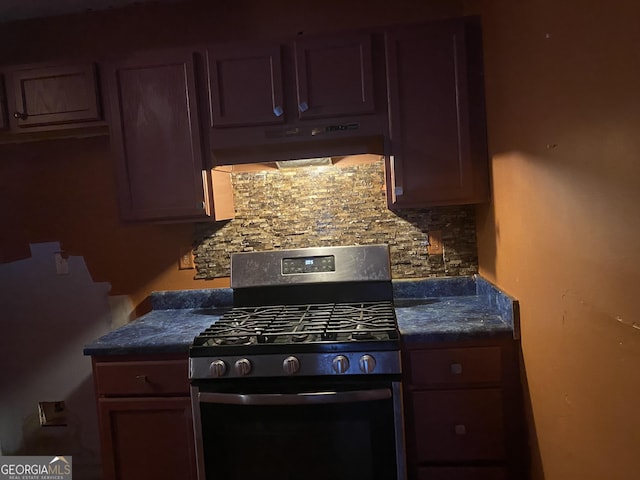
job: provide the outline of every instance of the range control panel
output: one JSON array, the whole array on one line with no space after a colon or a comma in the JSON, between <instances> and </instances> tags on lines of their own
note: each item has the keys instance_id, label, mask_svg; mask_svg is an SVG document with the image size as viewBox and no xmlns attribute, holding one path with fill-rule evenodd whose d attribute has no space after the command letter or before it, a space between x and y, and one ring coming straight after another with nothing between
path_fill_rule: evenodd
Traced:
<instances>
[{"instance_id":1,"label":"range control panel","mask_svg":"<svg viewBox=\"0 0 640 480\"><path fill-rule=\"evenodd\" d=\"M360 282L391 282L389 247L385 244L366 245L314 247L295 249L231 253L231 289L304 284Z\"/></svg>"},{"instance_id":2,"label":"range control panel","mask_svg":"<svg viewBox=\"0 0 640 480\"><path fill-rule=\"evenodd\" d=\"M314 256L304 257L282 258L282 274L303 274L310 273L333 272L335 271L335 256L331 255L326 255L324 256Z\"/></svg>"}]
</instances>

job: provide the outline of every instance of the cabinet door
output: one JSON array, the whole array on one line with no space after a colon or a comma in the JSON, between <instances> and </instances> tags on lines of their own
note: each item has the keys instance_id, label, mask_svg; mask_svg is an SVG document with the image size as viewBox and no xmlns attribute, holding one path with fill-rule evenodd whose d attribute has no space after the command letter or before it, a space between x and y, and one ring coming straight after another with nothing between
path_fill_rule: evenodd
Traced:
<instances>
[{"instance_id":1,"label":"cabinet door","mask_svg":"<svg viewBox=\"0 0 640 480\"><path fill-rule=\"evenodd\" d=\"M412 394L412 404L415 434L417 462L438 462L492 460L504 460L505 454L502 391L498 389L475 389L466 390L417 391Z\"/></svg>"},{"instance_id":2,"label":"cabinet door","mask_svg":"<svg viewBox=\"0 0 640 480\"><path fill-rule=\"evenodd\" d=\"M419 207L451 204L472 203L486 200L488 184L486 149L475 142L476 134L471 131L472 127L484 130L471 122L464 21L449 21L389 31L386 41L391 150L392 155L387 164L387 187L390 207Z\"/></svg>"},{"instance_id":3,"label":"cabinet door","mask_svg":"<svg viewBox=\"0 0 640 480\"><path fill-rule=\"evenodd\" d=\"M109 86L112 143L117 156L119 197L123 219L134 220L207 218L211 215L210 194L204 163L195 68L195 57L192 51L177 51L137 56L108 66L106 74Z\"/></svg>"},{"instance_id":4,"label":"cabinet door","mask_svg":"<svg viewBox=\"0 0 640 480\"><path fill-rule=\"evenodd\" d=\"M438 386L456 386L473 383L500 384L502 379L501 362L501 348L496 346L487 346L487 347L428 349L413 350L408 353L410 370L410 384L415 385Z\"/></svg>"},{"instance_id":5,"label":"cabinet door","mask_svg":"<svg viewBox=\"0 0 640 480\"><path fill-rule=\"evenodd\" d=\"M106 480L155 480L196 479L194 439L190 397L178 397L176 398L102 398L98 400L103 466Z\"/></svg>"},{"instance_id":6,"label":"cabinet door","mask_svg":"<svg viewBox=\"0 0 640 480\"><path fill-rule=\"evenodd\" d=\"M10 83L12 87L13 101L9 106L9 113L12 123L12 127L16 130L22 130L32 127L39 127L63 124L74 124L99 120L101 115L99 106L95 64L83 64L81 65L66 65L43 67L39 66L10 69L7 74Z\"/></svg>"},{"instance_id":7,"label":"cabinet door","mask_svg":"<svg viewBox=\"0 0 640 480\"><path fill-rule=\"evenodd\" d=\"M207 54L208 60L211 97L211 109L214 128L277 124L285 122L284 111L280 46L264 46L233 48L220 46L209 50Z\"/></svg>"},{"instance_id":8,"label":"cabinet door","mask_svg":"<svg viewBox=\"0 0 640 480\"><path fill-rule=\"evenodd\" d=\"M295 41L295 51L297 83L297 98L299 118L309 119L358 114L373 113L375 108L374 99L371 36L367 34L346 35L318 38L301 38Z\"/></svg>"},{"instance_id":9,"label":"cabinet door","mask_svg":"<svg viewBox=\"0 0 640 480\"><path fill-rule=\"evenodd\" d=\"M4 130L8 128L7 114L6 103L6 92L4 84L4 78L0 74L0 130Z\"/></svg>"},{"instance_id":10,"label":"cabinet door","mask_svg":"<svg viewBox=\"0 0 640 480\"><path fill-rule=\"evenodd\" d=\"M425 467L418 470L418 480L507 480L507 469L500 467Z\"/></svg>"}]
</instances>

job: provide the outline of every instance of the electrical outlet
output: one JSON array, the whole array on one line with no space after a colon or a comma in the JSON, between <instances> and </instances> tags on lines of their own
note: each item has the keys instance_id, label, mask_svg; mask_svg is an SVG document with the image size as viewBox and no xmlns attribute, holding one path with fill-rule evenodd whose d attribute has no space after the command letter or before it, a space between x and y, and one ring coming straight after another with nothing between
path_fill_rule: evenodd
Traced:
<instances>
[{"instance_id":1,"label":"electrical outlet","mask_svg":"<svg viewBox=\"0 0 640 480\"><path fill-rule=\"evenodd\" d=\"M443 254L442 232L438 230L428 231L428 242L427 251L429 255L439 255Z\"/></svg>"},{"instance_id":2,"label":"electrical outlet","mask_svg":"<svg viewBox=\"0 0 640 480\"><path fill-rule=\"evenodd\" d=\"M180 270L191 269L195 269L195 266L193 250L189 250L188 252L181 252L179 259L179 263L178 267Z\"/></svg>"},{"instance_id":3,"label":"electrical outlet","mask_svg":"<svg viewBox=\"0 0 640 480\"><path fill-rule=\"evenodd\" d=\"M66 412L67 413L64 401L54 401L52 402L39 402L38 406L40 425L43 426L67 426Z\"/></svg>"}]
</instances>

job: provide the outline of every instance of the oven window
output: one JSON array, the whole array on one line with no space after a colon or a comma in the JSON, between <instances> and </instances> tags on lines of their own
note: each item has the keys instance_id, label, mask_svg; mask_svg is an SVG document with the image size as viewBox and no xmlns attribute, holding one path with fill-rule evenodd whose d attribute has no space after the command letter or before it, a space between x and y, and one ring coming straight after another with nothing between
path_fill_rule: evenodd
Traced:
<instances>
[{"instance_id":1,"label":"oven window","mask_svg":"<svg viewBox=\"0 0 640 480\"><path fill-rule=\"evenodd\" d=\"M202 437L206 476L207 480L244 480L269 479L298 480L387 480L396 478L395 443L392 399L365 402L311 405L265 406L232 405L201 403Z\"/></svg>"}]
</instances>

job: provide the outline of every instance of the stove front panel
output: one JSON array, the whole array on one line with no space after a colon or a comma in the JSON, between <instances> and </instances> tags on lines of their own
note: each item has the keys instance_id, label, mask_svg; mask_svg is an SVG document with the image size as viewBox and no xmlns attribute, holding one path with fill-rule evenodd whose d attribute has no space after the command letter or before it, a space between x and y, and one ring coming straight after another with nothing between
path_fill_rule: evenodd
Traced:
<instances>
[{"instance_id":1,"label":"stove front panel","mask_svg":"<svg viewBox=\"0 0 640 480\"><path fill-rule=\"evenodd\" d=\"M225 381L225 379L277 377L289 377L294 378L316 376L348 376L357 375L373 377L380 375L398 375L401 371L400 351L395 350L385 351L368 351L328 353L287 353L260 355L232 355L197 357L190 357L189 375L191 380Z\"/></svg>"}]
</instances>

